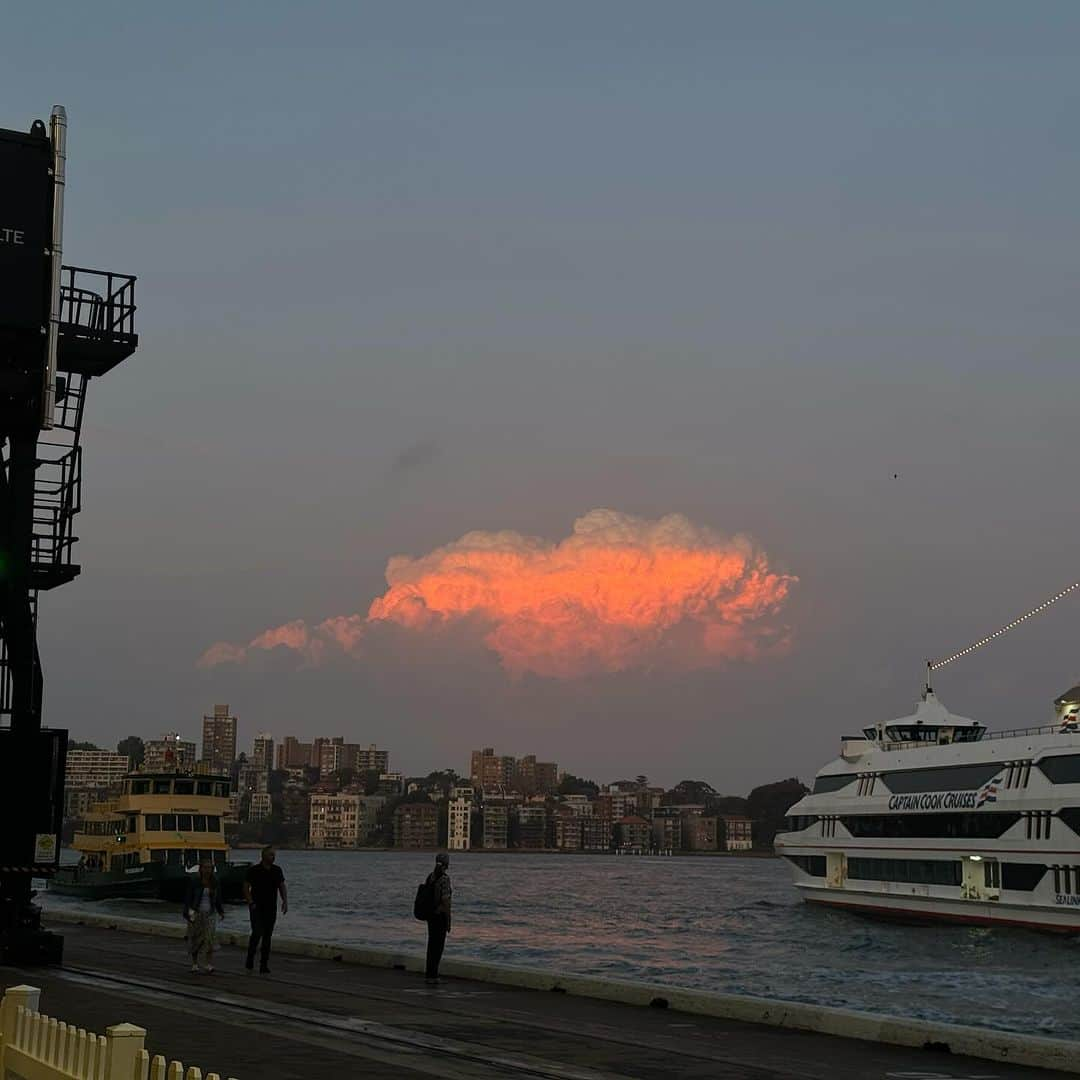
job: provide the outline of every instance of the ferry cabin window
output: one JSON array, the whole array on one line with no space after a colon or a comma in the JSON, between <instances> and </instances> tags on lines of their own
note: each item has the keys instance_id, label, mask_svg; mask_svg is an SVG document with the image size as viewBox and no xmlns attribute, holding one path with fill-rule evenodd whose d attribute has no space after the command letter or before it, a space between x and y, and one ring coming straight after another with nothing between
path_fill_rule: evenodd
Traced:
<instances>
[{"instance_id":1,"label":"ferry cabin window","mask_svg":"<svg viewBox=\"0 0 1080 1080\"><path fill-rule=\"evenodd\" d=\"M137 795L142 794L148 794L150 791L150 780L133 780L131 790L133 794Z\"/></svg>"},{"instance_id":2,"label":"ferry cabin window","mask_svg":"<svg viewBox=\"0 0 1080 1080\"><path fill-rule=\"evenodd\" d=\"M147 814L145 817L145 831L152 832L156 832L161 830L161 814Z\"/></svg>"},{"instance_id":3,"label":"ferry cabin window","mask_svg":"<svg viewBox=\"0 0 1080 1080\"><path fill-rule=\"evenodd\" d=\"M820 818L816 815L794 815L785 818L786 831L803 831L816 823Z\"/></svg>"},{"instance_id":4,"label":"ferry cabin window","mask_svg":"<svg viewBox=\"0 0 1080 1080\"><path fill-rule=\"evenodd\" d=\"M174 783L174 793L178 795L190 795L194 794L195 786L194 781L186 780L176 780Z\"/></svg>"},{"instance_id":5,"label":"ferry cabin window","mask_svg":"<svg viewBox=\"0 0 1080 1080\"><path fill-rule=\"evenodd\" d=\"M826 857L822 855L811 855L807 856L795 855L785 855L785 858L811 876L820 877L826 877Z\"/></svg>"},{"instance_id":6,"label":"ferry cabin window","mask_svg":"<svg viewBox=\"0 0 1080 1080\"><path fill-rule=\"evenodd\" d=\"M220 817L208 815L206 819L207 825L207 831L216 833L220 831Z\"/></svg>"},{"instance_id":7,"label":"ferry cabin window","mask_svg":"<svg viewBox=\"0 0 1080 1080\"><path fill-rule=\"evenodd\" d=\"M177 848L167 849L166 856L167 865L183 865L183 851Z\"/></svg>"},{"instance_id":8,"label":"ferry cabin window","mask_svg":"<svg viewBox=\"0 0 1080 1080\"><path fill-rule=\"evenodd\" d=\"M127 831L130 833L135 833L137 829L138 819L136 815L130 815L127 819Z\"/></svg>"},{"instance_id":9,"label":"ferry cabin window","mask_svg":"<svg viewBox=\"0 0 1080 1080\"><path fill-rule=\"evenodd\" d=\"M170 794L170 780L155 780L153 783L153 794Z\"/></svg>"},{"instance_id":10,"label":"ferry cabin window","mask_svg":"<svg viewBox=\"0 0 1080 1080\"><path fill-rule=\"evenodd\" d=\"M959 860L914 860L853 857L847 860L847 874L849 879L886 881L893 882L957 886L961 884L962 870Z\"/></svg>"},{"instance_id":11,"label":"ferry cabin window","mask_svg":"<svg viewBox=\"0 0 1080 1080\"><path fill-rule=\"evenodd\" d=\"M1066 783L1080 783L1080 754L1048 756L1038 762L1038 766L1051 783L1059 784Z\"/></svg>"},{"instance_id":12,"label":"ferry cabin window","mask_svg":"<svg viewBox=\"0 0 1080 1080\"><path fill-rule=\"evenodd\" d=\"M193 815L192 820L192 831L199 832L206 832L206 815Z\"/></svg>"},{"instance_id":13,"label":"ferry cabin window","mask_svg":"<svg viewBox=\"0 0 1080 1080\"><path fill-rule=\"evenodd\" d=\"M1033 891L1045 875L1047 870L1045 865L1036 864L1002 863L1001 868L1001 888L1022 891Z\"/></svg>"},{"instance_id":14,"label":"ferry cabin window","mask_svg":"<svg viewBox=\"0 0 1080 1080\"><path fill-rule=\"evenodd\" d=\"M209 781L197 781L197 794L201 796L212 796L213 792L213 784Z\"/></svg>"},{"instance_id":15,"label":"ferry cabin window","mask_svg":"<svg viewBox=\"0 0 1080 1080\"><path fill-rule=\"evenodd\" d=\"M180 814L182 815L177 815L176 822L177 831L182 832L188 832L192 831L192 815L188 814Z\"/></svg>"},{"instance_id":16,"label":"ferry cabin window","mask_svg":"<svg viewBox=\"0 0 1080 1080\"><path fill-rule=\"evenodd\" d=\"M162 831L171 832L175 832L177 828L177 820L175 814L164 814L162 817Z\"/></svg>"},{"instance_id":17,"label":"ferry cabin window","mask_svg":"<svg viewBox=\"0 0 1080 1080\"><path fill-rule=\"evenodd\" d=\"M814 779L813 794L825 793L837 791L855 781L855 774L837 774L819 776Z\"/></svg>"},{"instance_id":18,"label":"ferry cabin window","mask_svg":"<svg viewBox=\"0 0 1080 1080\"><path fill-rule=\"evenodd\" d=\"M150 852L150 861L164 863L167 861L167 853L165 849L152 849Z\"/></svg>"},{"instance_id":19,"label":"ferry cabin window","mask_svg":"<svg viewBox=\"0 0 1080 1080\"><path fill-rule=\"evenodd\" d=\"M229 794L229 787L228 783L214 783L214 797L228 798Z\"/></svg>"},{"instance_id":20,"label":"ferry cabin window","mask_svg":"<svg viewBox=\"0 0 1080 1080\"><path fill-rule=\"evenodd\" d=\"M843 816L840 820L854 837L944 838L998 838L1020 821L1021 815L1016 813L988 812L984 813L946 813Z\"/></svg>"},{"instance_id":21,"label":"ferry cabin window","mask_svg":"<svg viewBox=\"0 0 1080 1080\"><path fill-rule=\"evenodd\" d=\"M905 770L881 773L880 779L893 794L909 794L940 791L952 791L975 790L1004 770L1004 765L999 762L929 769Z\"/></svg>"}]
</instances>

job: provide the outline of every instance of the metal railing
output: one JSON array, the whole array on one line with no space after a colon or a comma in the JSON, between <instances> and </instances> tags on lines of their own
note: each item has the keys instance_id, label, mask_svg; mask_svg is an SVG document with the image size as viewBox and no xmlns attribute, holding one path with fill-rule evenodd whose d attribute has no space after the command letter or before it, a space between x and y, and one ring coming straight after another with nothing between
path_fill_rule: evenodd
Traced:
<instances>
[{"instance_id":1,"label":"metal railing","mask_svg":"<svg viewBox=\"0 0 1080 1080\"><path fill-rule=\"evenodd\" d=\"M62 267L60 324L80 328L92 335L134 335L135 295L135 276L66 265Z\"/></svg>"}]
</instances>

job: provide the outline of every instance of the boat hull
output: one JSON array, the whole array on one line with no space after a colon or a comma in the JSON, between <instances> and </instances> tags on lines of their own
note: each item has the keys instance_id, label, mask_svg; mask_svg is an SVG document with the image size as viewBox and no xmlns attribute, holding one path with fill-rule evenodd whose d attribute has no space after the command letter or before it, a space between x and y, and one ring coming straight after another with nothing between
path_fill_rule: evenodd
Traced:
<instances>
[{"instance_id":1,"label":"boat hull","mask_svg":"<svg viewBox=\"0 0 1080 1080\"><path fill-rule=\"evenodd\" d=\"M48 890L56 894L94 901L110 899L158 899L169 878L179 877L182 889L184 876L182 868L168 866L158 863L149 863L116 871L99 871L76 867L61 867L48 881Z\"/></svg>"}]
</instances>

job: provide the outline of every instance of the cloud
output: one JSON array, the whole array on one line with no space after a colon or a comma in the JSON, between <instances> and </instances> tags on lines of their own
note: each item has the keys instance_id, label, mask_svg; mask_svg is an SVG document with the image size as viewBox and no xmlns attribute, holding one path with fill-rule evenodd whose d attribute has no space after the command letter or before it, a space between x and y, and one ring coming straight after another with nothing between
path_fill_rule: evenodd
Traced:
<instances>
[{"instance_id":1,"label":"cloud","mask_svg":"<svg viewBox=\"0 0 1080 1080\"><path fill-rule=\"evenodd\" d=\"M367 613L336 617L311 626L300 619L263 632L244 647L219 642L203 653L201 667L244 662L260 651L287 650L303 665L320 666L337 657L363 657L366 637L392 625L403 629L418 649L430 635L478 627L484 646L496 654L507 673L565 679L631 670L690 670L751 661L788 649L791 635L779 617L796 578L771 568L766 554L745 535L729 537L674 513L653 521L612 510L595 509L576 521L571 535L556 543L512 531L474 532L418 558L394 556L386 568L387 591L370 603Z\"/></svg>"}]
</instances>

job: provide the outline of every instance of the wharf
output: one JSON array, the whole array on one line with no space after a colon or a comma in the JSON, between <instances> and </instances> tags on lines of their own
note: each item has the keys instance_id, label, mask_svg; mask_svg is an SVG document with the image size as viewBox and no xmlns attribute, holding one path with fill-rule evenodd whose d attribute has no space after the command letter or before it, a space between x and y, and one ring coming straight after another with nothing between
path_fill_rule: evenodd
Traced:
<instances>
[{"instance_id":1,"label":"wharf","mask_svg":"<svg viewBox=\"0 0 1080 1080\"><path fill-rule=\"evenodd\" d=\"M26 982L42 988L42 1011L97 1032L124 1020L148 1029L147 1045L157 1052L242 1080L336 1080L341 1077L478 1080L519 1076L571 1080L710 1078L714 1080L896 1080L915 1077L978 1080L1048 1080L1068 1073L946 1053L704 1015L454 977L430 989L416 972L344 962L283 941L268 976L245 974L241 950L229 946L218 951L214 976L191 975L182 942L161 932L135 932L129 919L123 931L82 924L58 927L66 935L64 968L0 968L0 987ZM939 1041L941 1029L928 1028L928 1041Z\"/></svg>"}]
</instances>

